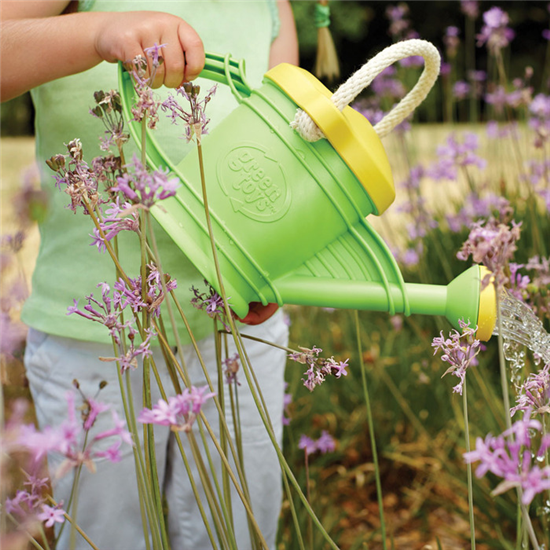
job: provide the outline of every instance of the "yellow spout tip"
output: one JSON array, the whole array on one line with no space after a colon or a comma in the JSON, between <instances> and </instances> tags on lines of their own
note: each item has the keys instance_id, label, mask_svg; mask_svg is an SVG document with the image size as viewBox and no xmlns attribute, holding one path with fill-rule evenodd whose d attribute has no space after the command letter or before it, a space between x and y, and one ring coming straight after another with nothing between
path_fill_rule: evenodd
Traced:
<instances>
[{"instance_id":1,"label":"yellow spout tip","mask_svg":"<svg viewBox=\"0 0 550 550\"><path fill-rule=\"evenodd\" d=\"M497 314L496 307L496 292L493 284L489 284L481 291L480 295L478 316L477 325L478 327L476 335L477 340L488 341L492 336L496 323L496 318ZM480 266L479 272L480 274L480 284L487 275L491 273L485 266Z\"/></svg>"}]
</instances>

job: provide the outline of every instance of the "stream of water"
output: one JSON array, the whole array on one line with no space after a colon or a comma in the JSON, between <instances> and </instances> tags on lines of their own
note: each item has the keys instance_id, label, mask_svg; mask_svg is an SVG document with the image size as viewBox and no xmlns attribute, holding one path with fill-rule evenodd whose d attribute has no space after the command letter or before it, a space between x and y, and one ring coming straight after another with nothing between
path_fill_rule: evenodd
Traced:
<instances>
[{"instance_id":1,"label":"stream of water","mask_svg":"<svg viewBox=\"0 0 550 550\"><path fill-rule=\"evenodd\" d=\"M520 382L521 372L525 363L525 347L534 353L535 363L545 365L550 362L550 335L545 329L542 322L535 314L530 307L504 290L500 297L501 318L504 354L510 365L512 372L512 381L516 383ZM498 335L498 322L493 334Z\"/></svg>"}]
</instances>

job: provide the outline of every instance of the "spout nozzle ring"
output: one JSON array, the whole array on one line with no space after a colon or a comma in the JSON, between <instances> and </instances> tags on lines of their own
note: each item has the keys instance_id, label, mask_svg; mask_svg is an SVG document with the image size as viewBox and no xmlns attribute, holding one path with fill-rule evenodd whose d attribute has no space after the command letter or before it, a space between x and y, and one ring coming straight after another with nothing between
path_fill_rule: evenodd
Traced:
<instances>
[{"instance_id":1,"label":"spout nozzle ring","mask_svg":"<svg viewBox=\"0 0 550 550\"><path fill-rule=\"evenodd\" d=\"M488 341L491 337L495 328L497 315L496 304L496 292L493 284L489 284L480 292L477 328L476 339L483 341ZM480 280L480 288L485 277L492 273L484 266L480 266L479 272Z\"/></svg>"}]
</instances>

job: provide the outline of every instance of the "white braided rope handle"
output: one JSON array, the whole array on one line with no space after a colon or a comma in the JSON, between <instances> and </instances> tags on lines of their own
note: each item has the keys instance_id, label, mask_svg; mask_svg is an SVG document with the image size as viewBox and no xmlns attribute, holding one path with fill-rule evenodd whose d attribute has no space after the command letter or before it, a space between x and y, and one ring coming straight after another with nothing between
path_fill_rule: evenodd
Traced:
<instances>
[{"instance_id":1,"label":"white braided rope handle","mask_svg":"<svg viewBox=\"0 0 550 550\"><path fill-rule=\"evenodd\" d=\"M397 61L412 56L420 56L424 58L425 66L420 78L414 87L374 128L379 137L383 137L387 135L413 111L425 98L434 84L438 76L440 68L440 56L438 50L429 42L417 39L412 39L396 43L386 48L371 59L342 84L333 95L331 99L337 107L341 111L385 69ZM295 130L307 141L313 142L325 137L309 115L300 109L297 109L295 118L290 125Z\"/></svg>"}]
</instances>

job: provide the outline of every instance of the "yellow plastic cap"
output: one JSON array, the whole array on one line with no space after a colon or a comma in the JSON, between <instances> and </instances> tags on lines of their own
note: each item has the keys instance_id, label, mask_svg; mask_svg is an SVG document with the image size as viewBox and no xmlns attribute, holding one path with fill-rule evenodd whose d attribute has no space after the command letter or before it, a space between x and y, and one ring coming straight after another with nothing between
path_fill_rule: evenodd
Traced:
<instances>
[{"instance_id":1,"label":"yellow plastic cap","mask_svg":"<svg viewBox=\"0 0 550 550\"><path fill-rule=\"evenodd\" d=\"M363 186L377 210L375 214L382 214L395 199L395 189L388 159L380 139L367 119L348 105L341 112L332 101L332 92L310 73L293 65L282 63L267 72L265 76L277 85L299 107L309 115Z\"/></svg>"},{"instance_id":2,"label":"yellow plastic cap","mask_svg":"<svg viewBox=\"0 0 550 550\"><path fill-rule=\"evenodd\" d=\"M488 341L492 336L496 323L497 312L496 305L496 292L493 284L489 284L482 290L480 294L478 318L477 323L478 329L476 334L476 338L482 341ZM480 280L480 284L486 276L491 274L491 271L484 266L479 266Z\"/></svg>"}]
</instances>

